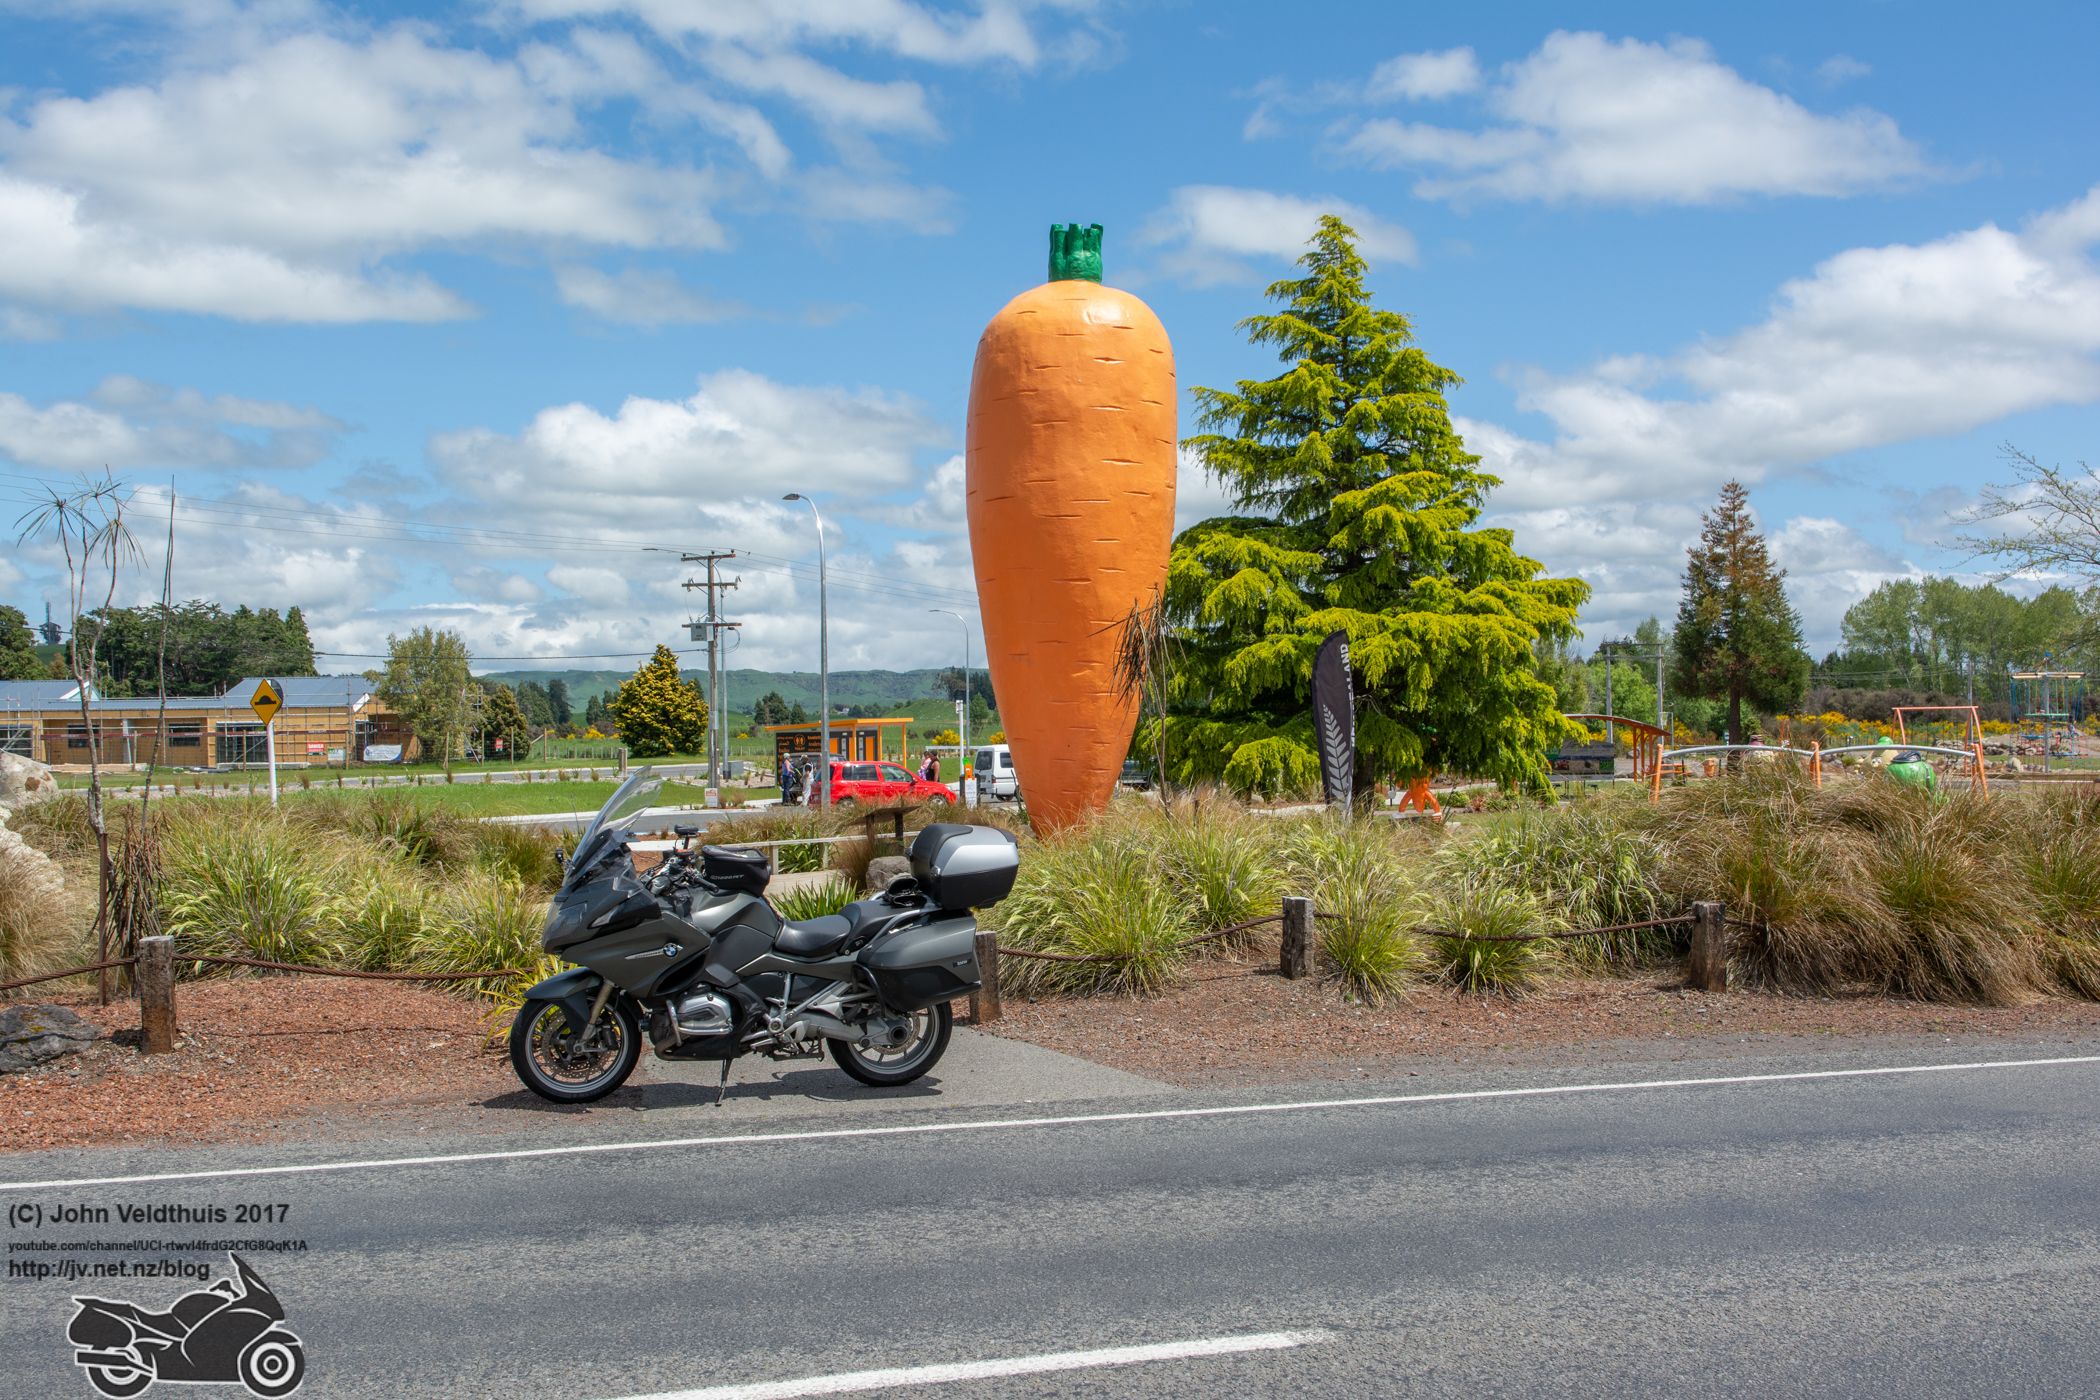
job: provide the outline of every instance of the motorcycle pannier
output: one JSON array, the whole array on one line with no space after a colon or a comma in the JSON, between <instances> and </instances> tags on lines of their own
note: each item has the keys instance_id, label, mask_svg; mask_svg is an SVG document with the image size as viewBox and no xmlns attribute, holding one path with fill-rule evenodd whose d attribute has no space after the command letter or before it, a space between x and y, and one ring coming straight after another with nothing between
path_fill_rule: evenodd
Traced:
<instances>
[{"instance_id":1,"label":"motorcycle pannier","mask_svg":"<svg viewBox=\"0 0 2100 1400\"><path fill-rule=\"evenodd\" d=\"M1011 892L1018 872L1018 848L1014 837L1000 828L941 823L928 825L919 834L908 851L914 877L923 893L941 909L981 908L995 903Z\"/></svg>"},{"instance_id":2,"label":"motorcycle pannier","mask_svg":"<svg viewBox=\"0 0 2100 1400\"><path fill-rule=\"evenodd\" d=\"M763 851L738 850L706 845L702 850L702 876L710 884L728 893L744 893L756 896L762 895L769 881L770 873L767 858Z\"/></svg>"}]
</instances>

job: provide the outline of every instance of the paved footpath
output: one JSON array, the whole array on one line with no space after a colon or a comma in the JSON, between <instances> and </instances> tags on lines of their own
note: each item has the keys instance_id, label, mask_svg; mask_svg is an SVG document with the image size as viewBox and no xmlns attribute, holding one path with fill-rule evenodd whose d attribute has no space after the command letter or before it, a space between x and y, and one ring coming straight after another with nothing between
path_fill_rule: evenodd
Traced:
<instances>
[{"instance_id":1,"label":"paved footpath","mask_svg":"<svg viewBox=\"0 0 2100 1400\"><path fill-rule=\"evenodd\" d=\"M1953 1068L1951 1052L1749 1061L1684 1069L1501 1073L1231 1093L1176 1091L1093 1067L1089 1098L1029 1102L1055 1064L957 1048L981 1070L970 1093L857 1096L828 1081L752 1080L719 1111L686 1083L655 1089L660 1111L553 1118L528 1144L520 1135L259 1148L0 1157L0 1197L11 1209L10 1264L122 1257L20 1248L25 1244L213 1236L302 1241L304 1249L248 1254L281 1297L311 1362L302 1397L699 1395L715 1400L835 1393L932 1394L951 1400L1065 1396L2089 1396L2100 1392L2100 1063L2063 1044L1992 1049L1993 1066ZM0 1397L90 1395L61 1337L73 1293L96 1292L165 1308L182 1283L15 1278L0 1296ZM51 1224L61 1209L287 1206L290 1218L265 1225Z\"/></svg>"}]
</instances>

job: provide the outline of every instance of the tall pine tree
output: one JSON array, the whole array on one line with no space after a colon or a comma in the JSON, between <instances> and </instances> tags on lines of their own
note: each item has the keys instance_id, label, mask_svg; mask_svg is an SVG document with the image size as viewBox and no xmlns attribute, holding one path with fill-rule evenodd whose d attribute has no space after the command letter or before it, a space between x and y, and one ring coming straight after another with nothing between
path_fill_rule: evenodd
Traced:
<instances>
[{"instance_id":1,"label":"tall pine tree","mask_svg":"<svg viewBox=\"0 0 2100 1400\"><path fill-rule=\"evenodd\" d=\"M1747 490L1732 480L1724 488L1715 510L1702 516L1701 542L1690 550L1672 648L1671 687L1675 692L1726 703L1727 742L1745 743L1744 702L1769 712L1791 709L1803 695L1813 663L1802 647L1799 618L1787 599L1783 584L1785 570L1776 568L1748 505Z\"/></svg>"},{"instance_id":2,"label":"tall pine tree","mask_svg":"<svg viewBox=\"0 0 2100 1400\"><path fill-rule=\"evenodd\" d=\"M1443 392L1461 382L1416 346L1408 317L1373 306L1352 229L1325 215L1299 263L1305 274L1267 289L1285 308L1240 323L1253 344L1274 346L1291 368L1273 380L1239 382L1235 390L1194 389L1206 433L1184 442L1231 491L1240 515L1204 520L1174 542L1166 601L1182 651L1163 725L1170 778L1218 778L1241 790L1275 791L1311 785L1319 770L1308 708L1312 664L1324 637L1347 631L1359 709L1357 792L1384 775L1418 782L1446 770L1524 785L1544 782L1545 750L1568 732L1553 691L1534 671L1533 645L1568 640L1589 587L1579 580L1541 578L1542 565L1515 552L1509 530L1475 528L1484 499L1499 480L1481 472L1450 420Z\"/></svg>"}]
</instances>

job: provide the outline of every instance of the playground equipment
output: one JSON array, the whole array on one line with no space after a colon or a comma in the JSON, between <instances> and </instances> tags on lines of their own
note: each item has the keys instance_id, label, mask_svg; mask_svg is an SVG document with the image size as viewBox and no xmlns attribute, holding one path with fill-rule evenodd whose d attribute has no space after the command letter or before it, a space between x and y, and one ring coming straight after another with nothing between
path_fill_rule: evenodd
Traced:
<instances>
[{"instance_id":1,"label":"playground equipment","mask_svg":"<svg viewBox=\"0 0 2100 1400\"><path fill-rule=\"evenodd\" d=\"M2011 674L2013 721L2018 728L2014 738L2037 743L2041 746L2045 773L2053 756L2074 757L2073 732L2086 715L2087 703L2084 672L2045 670ZM2064 746L2060 753L2057 749L2059 730Z\"/></svg>"},{"instance_id":2,"label":"playground equipment","mask_svg":"<svg viewBox=\"0 0 2100 1400\"><path fill-rule=\"evenodd\" d=\"M1989 797L1981 743L1966 748L1913 744L1895 746L1885 737L1873 744L1840 746L1826 749L1815 743L1805 750L1782 745L1746 744L1723 744L1703 745L1660 751L1650 775L1650 802L1659 802L1664 766L1689 755L1715 753L1744 753L1754 755L1787 755L1798 761L1805 760L1815 787L1822 787L1823 761L1830 756L1856 752L1881 753L1894 749L1901 755L1912 755L1901 762L1889 762L1887 771L1894 780L1936 790L1936 774L1925 755L1938 754L1969 761L1977 793Z\"/></svg>"}]
</instances>

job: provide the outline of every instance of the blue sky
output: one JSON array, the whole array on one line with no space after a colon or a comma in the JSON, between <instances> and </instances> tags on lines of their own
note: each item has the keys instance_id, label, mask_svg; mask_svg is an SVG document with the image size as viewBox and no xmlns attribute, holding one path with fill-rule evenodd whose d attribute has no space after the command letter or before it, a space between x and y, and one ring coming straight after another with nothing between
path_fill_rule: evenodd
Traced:
<instances>
[{"instance_id":1,"label":"blue sky","mask_svg":"<svg viewBox=\"0 0 2100 1400\"><path fill-rule=\"evenodd\" d=\"M2100 160L2090 63L2100 12L2078 5L1514 5L1471 7L1197 5L556 0L425 8L229 2L0 4L0 490L105 466L135 488L141 535L157 538L175 480L177 594L303 609L341 670L414 625L457 626L483 658L617 657L684 640L689 572L662 549L738 548L739 666L814 668L813 528L785 490L815 495L833 531L833 665L910 667L954 661L959 629L925 609L973 607L958 451L975 337L1003 302L1041 278L1050 222L1104 223L1108 282L1145 296L1173 335L1183 387L1274 372L1234 331L1329 209L1361 230L1381 304L1411 314L1425 349L1464 378L1453 413L1505 484L1489 505L1527 554L1592 580L1591 637L1673 610L1683 549L1725 479L1749 483L1819 652L1835 644L1844 606L1885 578L1966 567L1942 542L2009 439L2047 462L2090 459L2100 392ZM10 546L0 557L0 595L36 616L62 593L49 550ZM1216 488L1184 466L1183 520L1216 508ZM158 595L158 544L123 592Z\"/></svg>"}]
</instances>

